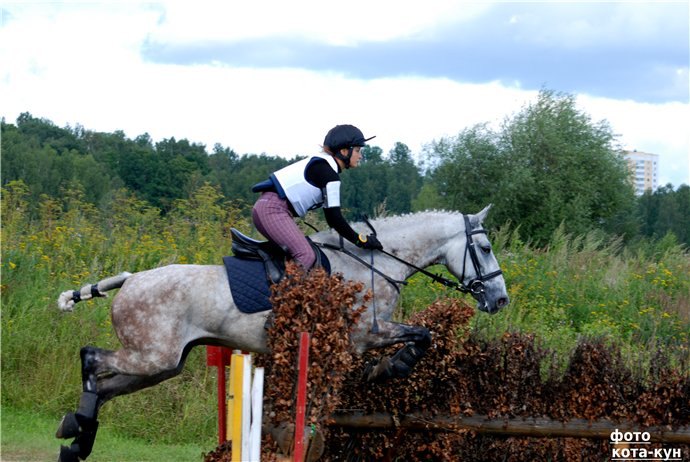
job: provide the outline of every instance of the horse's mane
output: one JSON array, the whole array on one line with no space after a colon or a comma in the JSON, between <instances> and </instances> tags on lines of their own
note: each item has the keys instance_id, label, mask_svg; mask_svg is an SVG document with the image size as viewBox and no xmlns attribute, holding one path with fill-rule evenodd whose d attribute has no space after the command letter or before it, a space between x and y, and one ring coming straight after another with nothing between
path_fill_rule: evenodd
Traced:
<instances>
[{"instance_id":1,"label":"horse's mane","mask_svg":"<svg viewBox=\"0 0 690 462\"><path fill-rule=\"evenodd\" d=\"M405 222L411 219L416 220L422 219L426 217L430 219L433 218L451 217L455 216L460 218L464 215L460 212L434 209L432 210L428 210L417 212L395 215L379 217L372 219L372 223L378 223L382 225L386 225L391 224L395 225L401 222Z\"/></svg>"},{"instance_id":2,"label":"horse's mane","mask_svg":"<svg viewBox=\"0 0 690 462\"><path fill-rule=\"evenodd\" d=\"M369 220L376 231L381 235L393 237L403 234L409 238L411 234L420 233L439 232L445 235L451 235L464 229L463 214L457 211L437 210L425 210L425 211L379 217ZM335 241L339 237L333 228L316 233L320 240ZM364 221L349 222L353 229L360 233L368 234L372 231Z\"/></svg>"},{"instance_id":3,"label":"horse's mane","mask_svg":"<svg viewBox=\"0 0 690 462\"><path fill-rule=\"evenodd\" d=\"M428 231L430 226L440 232L440 227L448 227L445 233L450 233L457 232L462 227L462 213L454 211L436 210L426 210L426 211L379 217L370 220L371 224L377 232L383 235L395 235L402 232L409 233ZM372 231L364 221L356 221L349 224L358 232L368 234ZM330 229L316 234L318 234L323 237L331 236L331 238L336 238L337 234L334 230Z\"/></svg>"}]
</instances>

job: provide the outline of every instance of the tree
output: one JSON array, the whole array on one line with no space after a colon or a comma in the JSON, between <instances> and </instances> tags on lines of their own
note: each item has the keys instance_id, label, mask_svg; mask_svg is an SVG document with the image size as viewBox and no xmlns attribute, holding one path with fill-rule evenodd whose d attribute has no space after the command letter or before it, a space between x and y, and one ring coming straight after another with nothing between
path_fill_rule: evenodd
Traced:
<instances>
[{"instance_id":1,"label":"tree","mask_svg":"<svg viewBox=\"0 0 690 462\"><path fill-rule=\"evenodd\" d=\"M672 232L680 242L690 245L690 186L682 185L675 191L670 183L653 192L647 191L637 199L637 214L640 224L640 233L645 236L659 239Z\"/></svg>"},{"instance_id":2,"label":"tree","mask_svg":"<svg viewBox=\"0 0 690 462\"><path fill-rule=\"evenodd\" d=\"M445 207L472 212L491 202L496 206L490 217L495 224L511 221L519 226L524 237L541 244L546 243L556 228L562 223L566 232L580 234L592 228L600 228L619 233L632 233L634 229L630 219L634 205L634 197L625 162L619 155L610 126L604 121L593 123L589 116L577 110L573 96L542 90L533 104L529 104L513 117L505 120L499 131L494 131L484 124L462 131L456 138L444 139L431 145L431 154L439 159L438 165L431 173L433 183Z\"/></svg>"},{"instance_id":3,"label":"tree","mask_svg":"<svg viewBox=\"0 0 690 462\"><path fill-rule=\"evenodd\" d=\"M412 211L412 202L419 193L421 186L421 175L412 158L411 152L408 146L400 142L396 142L394 147L389 154L390 170L388 176L386 200L387 210L392 213L399 214L408 213Z\"/></svg>"},{"instance_id":4,"label":"tree","mask_svg":"<svg viewBox=\"0 0 690 462\"><path fill-rule=\"evenodd\" d=\"M362 149L362 160L357 168L345 170L341 175L343 179L341 194L341 201L347 212L347 216L352 219L360 219L365 215L374 216L375 212L386 200L388 173L387 165L382 155L383 151L379 146L367 146Z\"/></svg>"},{"instance_id":5,"label":"tree","mask_svg":"<svg viewBox=\"0 0 690 462\"><path fill-rule=\"evenodd\" d=\"M57 127L48 120L35 118L28 113L23 113L18 117L16 126L2 122L2 184L21 179L30 187L31 203L35 206L43 194L59 198L66 185L75 181L83 186L85 198L90 202L98 203L117 182L114 174L109 171L106 165L101 164L91 155L85 152L86 145L83 138L77 138L77 134L84 136L83 128L71 129Z\"/></svg>"},{"instance_id":6,"label":"tree","mask_svg":"<svg viewBox=\"0 0 690 462\"><path fill-rule=\"evenodd\" d=\"M500 151L497 135L488 128L485 123L464 130L455 138L444 138L433 143L428 149L432 150L430 154L438 159L439 163L429 174L431 182L425 188L426 193L434 191L440 202L438 206L470 213L478 212L489 203L495 201L494 197L498 191L494 188L501 187L506 189L508 177L505 164L507 159Z\"/></svg>"}]
</instances>

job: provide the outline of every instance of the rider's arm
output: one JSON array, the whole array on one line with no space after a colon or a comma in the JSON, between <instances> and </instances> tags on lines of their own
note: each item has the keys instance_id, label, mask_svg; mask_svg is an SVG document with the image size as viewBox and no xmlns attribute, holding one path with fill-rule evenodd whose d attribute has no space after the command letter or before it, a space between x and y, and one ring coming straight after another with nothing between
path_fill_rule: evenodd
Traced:
<instances>
[{"instance_id":1,"label":"rider's arm","mask_svg":"<svg viewBox=\"0 0 690 462\"><path fill-rule=\"evenodd\" d=\"M324 197L324 215L329 226L334 229L344 238L353 243L358 244L359 240L358 235L349 225L342 214L340 204L340 177L330 166L325 160L318 160L311 163L307 168L305 173L305 177L309 183L316 187L321 189Z\"/></svg>"}]
</instances>

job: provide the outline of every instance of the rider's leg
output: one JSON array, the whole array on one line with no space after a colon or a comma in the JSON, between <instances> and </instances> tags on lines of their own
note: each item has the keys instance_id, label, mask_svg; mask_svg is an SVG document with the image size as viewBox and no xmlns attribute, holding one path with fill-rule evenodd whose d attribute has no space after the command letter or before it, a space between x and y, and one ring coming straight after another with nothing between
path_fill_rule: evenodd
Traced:
<instances>
[{"instance_id":1,"label":"rider's leg","mask_svg":"<svg viewBox=\"0 0 690 462\"><path fill-rule=\"evenodd\" d=\"M287 248L292 257L300 263L303 268L308 269L312 267L316 259L313 249L295 222L289 209L287 202L273 192L264 192L256 202L252 211L253 221L257 229L266 237L279 245Z\"/></svg>"}]
</instances>

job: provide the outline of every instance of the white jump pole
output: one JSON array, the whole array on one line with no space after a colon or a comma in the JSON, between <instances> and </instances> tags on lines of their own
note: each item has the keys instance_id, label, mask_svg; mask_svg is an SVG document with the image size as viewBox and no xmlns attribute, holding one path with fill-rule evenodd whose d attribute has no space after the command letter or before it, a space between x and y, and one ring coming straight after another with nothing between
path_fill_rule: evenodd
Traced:
<instances>
[{"instance_id":1,"label":"white jump pole","mask_svg":"<svg viewBox=\"0 0 690 462\"><path fill-rule=\"evenodd\" d=\"M243 373L242 394L242 439L241 443L243 458L243 460L247 460L247 456L249 453L250 442L249 438L251 422L251 376L252 358L250 354L245 354L243 365L244 369Z\"/></svg>"},{"instance_id":2,"label":"white jump pole","mask_svg":"<svg viewBox=\"0 0 690 462\"><path fill-rule=\"evenodd\" d=\"M249 439L250 443L249 452L249 461L254 462L260 462L261 450L261 437L262 423L263 401L264 368L255 368L251 396L252 420Z\"/></svg>"}]
</instances>

